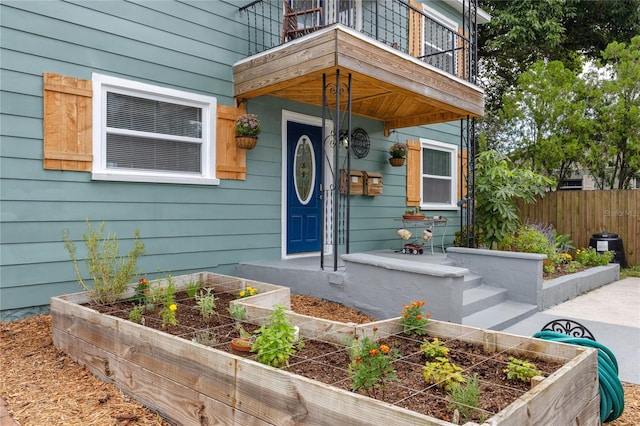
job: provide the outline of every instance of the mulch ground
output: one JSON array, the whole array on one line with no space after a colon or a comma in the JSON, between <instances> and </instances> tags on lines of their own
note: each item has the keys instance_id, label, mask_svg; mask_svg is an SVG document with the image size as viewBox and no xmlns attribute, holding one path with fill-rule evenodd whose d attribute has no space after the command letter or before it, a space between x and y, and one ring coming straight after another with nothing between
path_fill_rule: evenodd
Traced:
<instances>
[{"instance_id":1,"label":"mulch ground","mask_svg":"<svg viewBox=\"0 0 640 426\"><path fill-rule=\"evenodd\" d=\"M20 425L170 425L156 414L147 410L139 403L121 392L114 386L102 382L53 346L51 336L51 320L49 315L39 315L17 321L0 324L0 397L6 401L7 409L15 421ZM292 296L292 307L294 311L326 319L336 319L346 322L370 322L371 318L337 304L320 300L307 296ZM640 425L640 386L625 383L625 411L619 419L608 424L614 426Z\"/></svg>"}]
</instances>

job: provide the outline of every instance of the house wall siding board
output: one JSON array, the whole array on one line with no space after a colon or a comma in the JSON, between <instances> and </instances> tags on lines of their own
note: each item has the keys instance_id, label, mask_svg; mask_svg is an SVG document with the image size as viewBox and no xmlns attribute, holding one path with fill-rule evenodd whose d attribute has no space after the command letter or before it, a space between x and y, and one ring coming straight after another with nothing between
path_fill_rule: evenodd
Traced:
<instances>
[{"instance_id":1,"label":"house wall siding board","mask_svg":"<svg viewBox=\"0 0 640 426\"><path fill-rule=\"evenodd\" d=\"M87 217L96 226L105 220L107 232L115 232L121 241L121 254L130 247L134 228L139 228L148 252L137 265L154 277L207 270L233 276L238 262L280 258L281 247L281 113L283 109L321 117L318 108L268 96L250 99L247 110L260 115L264 129L257 147L246 154L246 180L223 180L216 186L91 181L91 173L43 169L43 73L49 72L87 80L95 72L217 97L219 105L233 106L232 64L246 55L245 24L234 1L198 2L24 2L0 2L2 46L0 72L0 140L0 271L0 311L48 304L49 296L78 291L74 271L62 242L62 230L68 228L81 254L85 250L81 240ZM387 162L390 139L384 137L382 123L354 116L353 127L366 129L371 139L371 151L366 158L353 160L353 169L381 171L385 178L384 197L353 197L354 250L367 250L394 247L396 240L394 219L404 210L406 170L392 168ZM414 131L423 136L457 143L457 126L441 125ZM402 139L412 135L409 129Z\"/></svg>"}]
</instances>

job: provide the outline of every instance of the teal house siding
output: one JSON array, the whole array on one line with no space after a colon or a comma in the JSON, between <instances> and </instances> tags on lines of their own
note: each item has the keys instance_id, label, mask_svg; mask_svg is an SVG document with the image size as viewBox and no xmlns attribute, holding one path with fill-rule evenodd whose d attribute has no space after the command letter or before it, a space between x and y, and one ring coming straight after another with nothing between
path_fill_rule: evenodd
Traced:
<instances>
[{"instance_id":1,"label":"teal house siding","mask_svg":"<svg viewBox=\"0 0 640 426\"><path fill-rule=\"evenodd\" d=\"M281 258L282 110L320 117L322 112L317 108L267 96L249 100L247 110L260 116L263 129L257 148L247 152L246 180L220 180L220 185L204 185L103 181L92 180L90 172L45 170L43 166L43 73L54 73L89 80L97 73L213 97L219 105L234 105L232 65L246 56L246 29L236 1L166 1L147 2L117 1L2 1L0 11L0 319L8 320L46 310L51 296L79 291L73 267L62 241L63 230L68 229L82 259L85 252L82 240L88 218L95 228L105 221L105 232L115 233L120 241L120 254L130 250L135 229L139 230L147 252L138 262L139 269L150 278L203 271L234 275L239 262ZM351 252L401 247L395 231L399 224L393 221L406 209L406 168L389 166L387 148L392 142L423 137L459 145L460 126L458 122L419 128L402 129L385 138L382 123L354 116L353 128L366 128L372 141L368 157L353 160L351 169L379 171L384 175L384 195L377 197L352 196ZM459 212L439 212L451 218L447 240L451 241Z\"/></svg>"}]
</instances>

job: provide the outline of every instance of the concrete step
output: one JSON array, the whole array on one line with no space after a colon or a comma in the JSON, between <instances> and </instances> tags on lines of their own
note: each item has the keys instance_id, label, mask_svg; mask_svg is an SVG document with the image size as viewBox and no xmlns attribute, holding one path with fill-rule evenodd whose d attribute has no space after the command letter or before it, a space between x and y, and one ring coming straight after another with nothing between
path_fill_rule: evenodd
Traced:
<instances>
[{"instance_id":1,"label":"concrete step","mask_svg":"<svg viewBox=\"0 0 640 426\"><path fill-rule=\"evenodd\" d=\"M470 273L470 274L464 276L464 290L466 290L474 288L480 286L482 282L482 278L481 276L476 274Z\"/></svg>"},{"instance_id":2,"label":"concrete step","mask_svg":"<svg viewBox=\"0 0 640 426\"><path fill-rule=\"evenodd\" d=\"M489 308L472 314L468 316L463 317L461 324L480 328L500 331L532 315L537 312L537 305L515 302L507 300Z\"/></svg>"},{"instance_id":3,"label":"concrete step","mask_svg":"<svg viewBox=\"0 0 640 426\"><path fill-rule=\"evenodd\" d=\"M507 300L507 289L482 284L472 288L466 289L463 293L463 316L467 316L486 309L503 302Z\"/></svg>"}]
</instances>

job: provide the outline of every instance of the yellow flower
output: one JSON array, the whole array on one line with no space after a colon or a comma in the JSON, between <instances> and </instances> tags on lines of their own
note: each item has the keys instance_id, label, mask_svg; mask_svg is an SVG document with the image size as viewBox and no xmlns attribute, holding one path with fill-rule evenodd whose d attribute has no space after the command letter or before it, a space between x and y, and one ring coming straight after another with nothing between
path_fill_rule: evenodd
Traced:
<instances>
[{"instance_id":1,"label":"yellow flower","mask_svg":"<svg viewBox=\"0 0 640 426\"><path fill-rule=\"evenodd\" d=\"M170 310L172 311L176 311L177 309L177 305L175 304L171 304L169 307Z\"/></svg>"},{"instance_id":2,"label":"yellow flower","mask_svg":"<svg viewBox=\"0 0 640 426\"><path fill-rule=\"evenodd\" d=\"M245 292L244 290L240 292L239 295L240 297L244 297L246 293Z\"/></svg>"}]
</instances>

